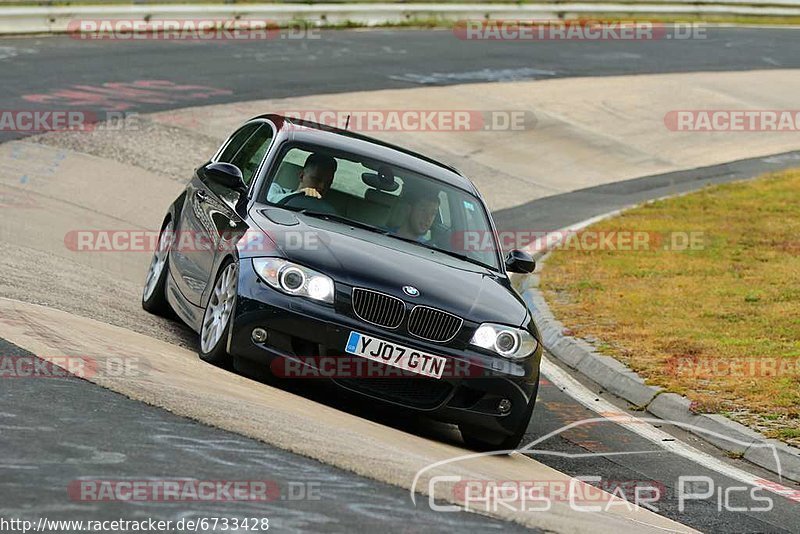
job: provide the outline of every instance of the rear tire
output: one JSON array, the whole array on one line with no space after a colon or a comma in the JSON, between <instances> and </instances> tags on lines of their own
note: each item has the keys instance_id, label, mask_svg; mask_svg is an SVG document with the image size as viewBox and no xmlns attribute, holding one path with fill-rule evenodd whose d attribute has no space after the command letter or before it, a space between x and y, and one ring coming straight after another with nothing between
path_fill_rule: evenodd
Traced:
<instances>
[{"instance_id":1,"label":"rear tire","mask_svg":"<svg viewBox=\"0 0 800 534\"><path fill-rule=\"evenodd\" d=\"M238 265L231 260L227 260L220 269L215 280L214 288L204 312L200 333L200 358L209 363L220 366L230 366L231 358L227 351L227 342L236 302L238 275Z\"/></svg>"},{"instance_id":2,"label":"rear tire","mask_svg":"<svg viewBox=\"0 0 800 534\"><path fill-rule=\"evenodd\" d=\"M154 253L146 278L142 296L142 308L149 313L165 317L170 317L174 314L166 298L166 281L169 271L169 252L171 247L174 230L173 224L170 219L161 230L157 247Z\"/></svg>"}]
</instances>

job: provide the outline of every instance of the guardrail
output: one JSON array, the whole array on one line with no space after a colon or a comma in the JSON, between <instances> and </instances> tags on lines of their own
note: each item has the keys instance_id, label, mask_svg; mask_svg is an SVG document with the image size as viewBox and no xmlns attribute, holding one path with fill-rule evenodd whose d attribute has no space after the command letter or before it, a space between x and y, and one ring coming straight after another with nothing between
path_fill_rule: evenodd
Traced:
<instances>
[{"instance_id":1,"label":"guardrail","mask_svg":"<svg viewBox=\"0 0 800 534\"><path fill-rule=\"evenodd\" d=\"M673 0L668 3L659 2L654 4L591 1L518 4L496 3L444 3L440 4L400 3L248 4L95 5L20 7L0 7L0 34L51 33L67 33L70 22L81 19L119 19L139 21L207 19L242 20L268 20L273 23L284 24L301 21L320 26L357 24L369 26L408 23L417 20L453 21L483 19L507 19L552 20L597 15L657 15L667 17L722 15L729 16L800 17L800 0L780 0L789 3L764 5L750 0L725 0L701 4L688 0Z\"/></svg>"},{"instance_id":2,"label":"guardrail","mask_svg":"<svg viewBox=\"0 0 800 534\"><path fill-rule=\"evenodd\" d=\"M109 0L0 0L0 6L25 6L29 7L40 6L48 7L55 6L106 5L182 5L189 4L246 5L261 4L280 5L309 4L309 0L276 0L272 2L265 2L261 0ZM639 5L666 4L715 5L724 4L783 7L800 6L800 0L617 0L614 4L635 4ZM395 0L394 4L405 5L423 3L430 5L445 4L508 4L509 0L439 0L435 2L420 2L416 0ZM325 4L367 4L386 3L381 0L328 0ZM572 3L564 0L539 0L532 2L521 0L513 4L524 6L528 4L559 4ZM583 0L579 3L608 3L608 0Z\"/></svg>"}]
</instances>

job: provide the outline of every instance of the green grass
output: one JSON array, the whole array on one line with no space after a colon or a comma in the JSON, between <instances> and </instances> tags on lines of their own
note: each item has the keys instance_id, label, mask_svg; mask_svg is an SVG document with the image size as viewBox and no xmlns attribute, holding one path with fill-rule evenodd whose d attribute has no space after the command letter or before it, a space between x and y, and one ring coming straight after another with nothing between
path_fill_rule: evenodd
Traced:
<instances>
[{"instance_id":1,"label":"green grass","mask_svg":"<svg viewBox=\"0 0 800 534\"><path fill-rule=\"evenodd\" d=\"M709 188L693 194L654 203L625 212L621 216L590 227L594 231L632 230L649 232L651 236L668 236L675 232L698 232L703 244L695 250L664 249L667 238L646 250L628 251L563 249L555 252L544 267L541 278L542 287L557 317L578 336L592 336L603 340L601 351L619 359L647 378L648 382L688 396L700 412L726 412L733 418L752 425L769 435L800 445L800 170L791 170L750 181Z\"/></svg>"}]
</instances>

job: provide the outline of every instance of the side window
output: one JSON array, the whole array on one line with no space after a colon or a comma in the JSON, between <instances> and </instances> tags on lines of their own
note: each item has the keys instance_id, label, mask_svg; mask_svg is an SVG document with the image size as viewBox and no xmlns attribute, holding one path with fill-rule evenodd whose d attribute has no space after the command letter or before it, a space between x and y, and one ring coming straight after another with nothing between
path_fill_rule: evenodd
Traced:
<instances>
[{"instance_id":1,"label":"side window","mask_svg":"<svg viewBox=\"0 0 800 534\"><path fill-rule=\"evenodd\" d=\"M259 125L258 123L252 123L244 126L237 131L231 136L230 141L220 155L218 161L226 163L231 163L235 155L252 134L258 129Z\"/></svg>"},{"instance_id":2,"label":"side window","mask_svg":"<svg viewBox=\"0 0 800 534\"><path fill-rule=\"evenodd\" d=\"M241 170L245 184L250 185L255 173L264 157L269 147L273 135L271 127L266 124L261 124L255 132L247 140L229 162L235 165Z\"/></svg>"}]
</instances>

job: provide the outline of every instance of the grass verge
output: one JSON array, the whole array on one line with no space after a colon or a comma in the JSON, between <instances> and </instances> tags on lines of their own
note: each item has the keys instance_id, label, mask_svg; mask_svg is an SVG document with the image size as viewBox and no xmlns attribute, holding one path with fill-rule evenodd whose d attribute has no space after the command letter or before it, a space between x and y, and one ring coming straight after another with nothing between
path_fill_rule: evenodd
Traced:
<instances>
[{"instance_id":1,"label":"grass verge","mask_svg":"<svg viewBox=\"0 0 800 534\"><path fill-rule=\"evenodd\" d=\"M577 336L594 340L600 351L618 358L653 383L690 398L698 412L723 413L770 436L800 447L800 169L767 175L755 180L713 187L688 195L648 204L591 227L551 255L541 275L541 286L555 315ZM597 238L607 237L604 246L596 246ZM627 247L623 247L624 236L631 238Z\"/></svg>"}]
</instances>

